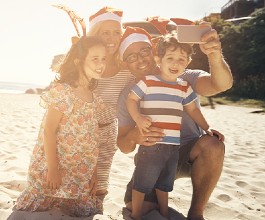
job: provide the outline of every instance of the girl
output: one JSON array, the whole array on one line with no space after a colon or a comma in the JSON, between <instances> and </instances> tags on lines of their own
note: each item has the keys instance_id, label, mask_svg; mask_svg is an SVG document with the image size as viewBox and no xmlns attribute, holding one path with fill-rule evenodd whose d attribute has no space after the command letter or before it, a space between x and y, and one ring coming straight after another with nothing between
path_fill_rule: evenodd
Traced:
<instances>
[{"instance_id":1,"label":"girl","mask_svg":"<svg viewBox=\"0 0 265 220\"><path fill-rule=\"evenodd\" d=\"M88 36L96 36L102 40L107 49L106 62L106 68L101 78L98 82L98 85L95 91L98 94L102 97L104 104L108 107L98 114L100 143L99 144L99 154L97 166L98 173L97 196L98 200L101 200L101 209L103 212L103 201L108 191L109 176L113 157L117 149L116 142L118 129L117 120L117 104L118 98L121 92L134 78L121 62L120 62L118 50L123 32L122 23L122 17L123 11L115 8L108 7L104 7L89 17L89 29ZM65 6L60 6L58 7L66 11L72 20L71 15L73 15L72 11ZM58 62L55 56L51 69L57 71ZM78 17L76 13L73 14Z\"/></svg>"},{"instance_id":2,"label":"girl","mask_svg":"<svg viewBox=\"0 0 265 220\"><path fill-rule=\"evenodd\" d=\"M105 69L106 63L106 49L102 41L94 37L82 37L77 43L72 46L59 70L59 76L51 86L51 88L41 96L41 106L47 109L40 128L37 144L35 145L31 159L28 175L28 186L20 196L17 201L16 207L18 210L37 211L44 211L56 207L66 210L72 215L81 217L92 215L97 213L97 203L95 195L97 180L97 160L99 151L98 148L98 133L97 112L103 108L102 100L94 94L93 90L96 84L96 79L100 78Z\"/></svg>"}]
</instances>

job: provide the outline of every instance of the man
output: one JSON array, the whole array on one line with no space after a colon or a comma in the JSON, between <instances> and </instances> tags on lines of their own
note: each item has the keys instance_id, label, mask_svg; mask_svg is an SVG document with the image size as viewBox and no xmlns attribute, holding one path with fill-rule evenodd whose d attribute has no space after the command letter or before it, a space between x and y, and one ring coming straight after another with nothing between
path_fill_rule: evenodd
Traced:
<instances>
[{"instance_id":1,"label":"man","mask_svg":"<svg viewBox=\"0 0 265 220\"><path fill-rule=\"evenodd\" d=\"M181 147L179 153L179 162L176 177L190 176L192 181L193 188L193 192L191 204L187 217L191 220L203 220L203 211L207 203L212 192L216 185L222 171L224 156L224 144L215 137L204 135L202 131L184 111L181 132ZM209 96L217 94L231 88L233 81L232 75L229 67L222 56L221 44L216 31L212 29L202 37L203 44L200 44L201 51L207 55L210 68L210 74L200 70L186 70L182 77L184 80L188 81L195 92L200 95ZM147 32L139 28L127 28L122 38L120 48L120 55L122 59L127 65L132 74L136 77L135 82L139 81L142 77L148 74L155 74L157 69L151 49L152 45L150 37ZM149 132L141 135L133 120L131 118L126 108L126 98L132 86L129 85L121 94L118 105L118 109L119 127L117 145L123 153L128 153L133 151L137 144L151 146L161 139L163 132L160 128L151 127ZM143 214L157 207L157 202L155 192L145 196L144 209ZM126 207L131 210L131 181L127 187L125 198ZM197 102L198 107L200 102Z\"/></svg>"}]
</instances>

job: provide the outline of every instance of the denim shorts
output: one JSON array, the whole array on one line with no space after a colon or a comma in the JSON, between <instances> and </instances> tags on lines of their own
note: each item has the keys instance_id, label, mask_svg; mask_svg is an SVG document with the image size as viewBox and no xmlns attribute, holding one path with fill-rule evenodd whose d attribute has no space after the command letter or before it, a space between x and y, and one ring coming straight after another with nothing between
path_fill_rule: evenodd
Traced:
<instances>
[{"instance_id":1,"label":"denim shorts","mask_svg":"<svg viewBox=\"0 0 265 220\"><path fill-rule=\"evenodd\" d=\"M133 178L133 189L143 193L148 194L155 188L165 192L169 192L173 190L173 187L177 168L179 153L179 145L157 144L150 147L143 146L139 146L138 151L137 157L136 166Z\"/></svg>"},{"instance_id":2,"label":"denim shorts","mask_svg":"<svg viewBox=\"0 0 265 220\"><path fill-rule=\"evenodd\" d=\"M191 163L189 160L189 155L191 150L199 138L196 138L187 144L183 146L179 149L179 159L175 179L186 177L190 177L191 173ZM127 185L125 194L124 199L125 204L130 203L132 200L132 194L133 176L132 178L128 184ZM158 203L156 195L155 190L152 190L152 192L148 194L145 194L144 202L145 201L151 202L155 203ZM137 155L135 155L135 161L137 161Z\"/></svg>"}]
</instances>

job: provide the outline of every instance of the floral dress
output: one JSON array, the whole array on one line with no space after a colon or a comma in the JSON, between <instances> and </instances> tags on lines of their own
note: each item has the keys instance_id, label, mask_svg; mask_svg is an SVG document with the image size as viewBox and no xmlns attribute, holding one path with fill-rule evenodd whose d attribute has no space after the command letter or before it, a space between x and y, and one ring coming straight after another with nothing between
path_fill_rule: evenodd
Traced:
<instances>
[{"instance_id":1,"label":"floral dress","mask_svg":"<svg viewBox=\"0 0 265 220\"><path fill-rule=\"evenodd\" d=\"M71 87L67 84L55 83L50 90L42 94L40 105L45 108L51 107L63 113L63 115L58 127L56 143L57 145L57 155L62 178L62 183L58 190L51 190L46 185L47 165L44 150L44 125L47 113L45 113L40 129L37 142L34 148L30 163L28 174L28 186L18 199L16 208L21 210L38 211L49 209L52 204L57 201L58 204L64 204L69 210L69 204L79 204L73 211L75 215L82 216L93 214L93 209L96 208L96 198L89 196L90 188L89 182L93 174L97 161L99 151L98 148L98 123L96 118L97 112L104 108L102 100L93 93L93 100L91 103L83 101L75 95ZM87 215L82 212L89 212Z\"/></svg>"}]
</instances>

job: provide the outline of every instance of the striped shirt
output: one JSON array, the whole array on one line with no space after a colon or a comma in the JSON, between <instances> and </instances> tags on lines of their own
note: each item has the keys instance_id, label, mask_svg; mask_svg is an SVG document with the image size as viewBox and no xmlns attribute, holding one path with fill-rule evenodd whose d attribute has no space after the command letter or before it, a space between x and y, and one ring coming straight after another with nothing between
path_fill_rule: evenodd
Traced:
<instances>
[{"instance_id":1,"label":"striped shirt","mask_svg":"<svg viewBox=\"0 0 265 220\"><path fill-rule=\"evenodd\" d=\"M121 92L128 84L134 80L134 76L127 70L121 70L115 75L110 77L104 78L99 79L97 89L96 87L96 92L102 99L107 108L102 112L100 112L99 119L98 117L99 123L103 124L112 122L113 120L117 118L117 102Z\"/></svg>"},{"instance_id":2,"label":"striped shirt","mask_svg":"<svg viewBox=\"0 0 265 220\"><path fill-rule=\"evenodd\" d=\"M195 100L197 97L188 82L181 79L179 79L175 82L169 82L162 80L159 76L149 75L145 77L145 79L140 81L134 86L132 90L140 99L140 103L141 113L148 116L152 119L152 126L158 127L164 129L165 136L160 143L180 145L180 132L181 122L183 110L183 106L187 105Z\"/></svg>"}]
</instances>

